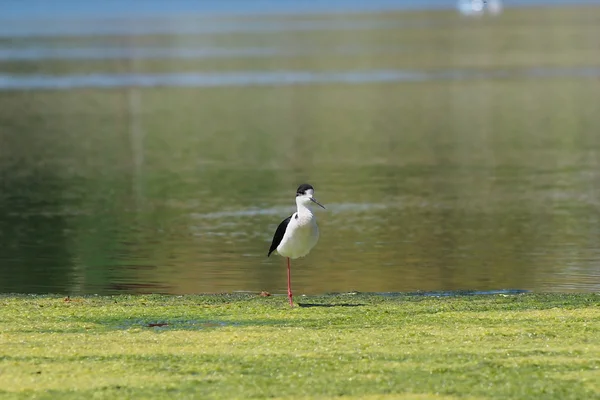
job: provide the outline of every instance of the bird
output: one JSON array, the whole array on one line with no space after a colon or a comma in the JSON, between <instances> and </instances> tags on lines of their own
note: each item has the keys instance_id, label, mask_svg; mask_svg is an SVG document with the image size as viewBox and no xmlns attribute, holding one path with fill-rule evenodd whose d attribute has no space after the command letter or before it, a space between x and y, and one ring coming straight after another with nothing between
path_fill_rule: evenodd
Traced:
<instances>
[{"instance_id":1,"label":"bird","mask_svg":"<svg viewBox=\"0 0 600 400\"><path fill-rule=\"evenodd\" d=\"M312 210L312 206L317 205L324 209L326 208L314 198L314 188L309 184L300 184L296 192L296 199L297 211L282 221L279 225L276 230L268 253L268 257L274 252L287 259L287 273L288 295L290 306L293 307L293 296L291 286L291 274L290 259L294 259L306 256L316 244L319 238L319 230Z\"/></svg>"}]
</instances>

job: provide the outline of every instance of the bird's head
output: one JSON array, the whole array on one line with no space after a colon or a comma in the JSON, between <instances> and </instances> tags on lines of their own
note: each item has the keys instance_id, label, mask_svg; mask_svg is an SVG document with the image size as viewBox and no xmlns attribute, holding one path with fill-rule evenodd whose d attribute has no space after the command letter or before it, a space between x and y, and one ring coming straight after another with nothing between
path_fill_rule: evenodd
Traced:
<instances>
[{"instance_id":1,"label":"bird's head","mask_svg":"<svg viewBox=\"0 0 600 400\"><path fill-rule=\"evenodd\" d=\"M308 208L309 208L314 204L316 204L324 209L326 208L314 198L314 188L309 184L303 184L298 187L296 195L296 202Z\"/></svg>"}]
</instances>

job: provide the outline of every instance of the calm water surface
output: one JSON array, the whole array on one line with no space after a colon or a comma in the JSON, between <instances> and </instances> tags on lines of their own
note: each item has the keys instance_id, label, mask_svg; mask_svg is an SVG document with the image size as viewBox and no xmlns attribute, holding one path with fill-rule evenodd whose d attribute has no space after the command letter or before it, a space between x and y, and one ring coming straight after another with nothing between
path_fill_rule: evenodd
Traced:
<instances>
[{"instance_id":1,"label":"calm water surface","mask_svg":"<svg viewBox=\"0 0 600 400\"><path fill-rule=\"evenodd\" d=\"M542 39L510 54L515 63L506 63L492 34L461 50L462 21L439 25L441 38L451 29L456 47L449 61L430 66L443 39L402 36L402 20L359 23L356 30L373 29L372 42L360 44L331 32L324 22L289 33L289 46L280 47L276 31L249 40L232 37L229 47L212 46L210 51L183 51L174 36L172 45L143 43L127 57L129 47L107 48L82 38L75 48L64 43L14 40L0 48L0 291L39 293L184 293L250 291L285 292L285 260L266 256L275 226L294 210L294 192L299 183L310 182L327 210L317 210L322 239L308 257L292 263L295 292L310 294L358 290L376 292L523 289L541 291L599 291L600 287L600 124L597 108L599 64L585 57L595 49L595 33L590 28L557 50ZM538 57L576 49L580 62L572 64L519 59L539 49ZM240 64L231 72L200 65L179 64L190 58ZM311 48L304 39L302 30L321 30L325 42ZM124 58L121 72L107 71L100 60ZM254 64L257 57L272 63L290 62L286 71ZM167 60L172 63L161 73L142 61ZM332 70L327 64L342 55L348 68ZM468 68L455 65L465 56L482 55ZM401 61L415 61L409 68L391 66L390 55ZM286 23L276 20L266 27L275 31ZM401 35L385 43L383 31ZM47 71L49 60L62 62ZM304 70L297 61L313 65Z\"/></svg>"}]
</instances>

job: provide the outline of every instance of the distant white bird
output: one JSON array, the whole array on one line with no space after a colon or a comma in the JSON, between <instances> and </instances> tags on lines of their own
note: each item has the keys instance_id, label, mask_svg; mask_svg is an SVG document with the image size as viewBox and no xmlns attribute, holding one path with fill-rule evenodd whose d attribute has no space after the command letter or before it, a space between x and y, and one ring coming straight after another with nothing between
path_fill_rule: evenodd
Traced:
<instances>
[{"instance_id":1,"label":"distant white bird","mask_svg":"<svg viewBox=\"0 0 600 400\"><path fill-rule=\"evenodd\" d=\"M288 299L293 308L293 297L291 287L291 282L290 259L294 259L306 256L316 244L319 237L319 232L315 217L311 208L315 203L324 209L326 208L314 198L314 188L308 184L302 184L297 188L296 199L297 211L280 223L274 235L268 254L269 255L276 250L279 255L287 258Z\"/></svg>"},{"instance_id":2,"label":"distant white bird","mask_svg":"<svg viewBox=\"0 0 600 400\"><path fill-rule=\"evenodd\" d=\"M459 10L461 14L471 16L479 16L483 14L485 5L485 0L459 0L457 5Z\"/></svg>"},{"instance_id":3,"label":"distant white bird","mask_svg":"<svg viewBox=\"0 0 600 400\"><path fill-rule=\"evenodd\" d=\"M502 13L503 9L502 1L500 0L487 0L487 9L490 14L495 15Z\"/></svg>"}]
</instances>

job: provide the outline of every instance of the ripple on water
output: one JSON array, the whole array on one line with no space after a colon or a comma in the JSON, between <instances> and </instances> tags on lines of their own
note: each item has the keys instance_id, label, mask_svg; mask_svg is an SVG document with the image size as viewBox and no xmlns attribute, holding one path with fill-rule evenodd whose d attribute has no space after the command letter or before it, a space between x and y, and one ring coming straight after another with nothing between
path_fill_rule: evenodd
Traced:
<instances>
[{"instance_id":1,"label":"ripple on water","mask_svg":"<svg viewBox=\"0 0 600 400\"><path fill-rule=\"evenodd\" d=\"M79 60L134 59L138 60L149 59L161 60L184 59L202 59L248 57L258 58L265 57L289 57L331 55L361 55L392 54L407 51L401 46L368 46L347 45L333 48L304 48L296 46L292 48L270 47L241 47L237 48L207 47L196 48L192 47L102 47L68 48L29 47L25 48L0 48L0 61L32 61L55 60Z\"/></svg>"},{"instance_id":2,"label":"ripple on water","mask_svg":"<svg viewBox=\"0 0 600 400\"><path fill-rule=\"evenodd\" d=\"M252 217L266 215L285 215L294 209L289 206L287 207L271 207L262 209L260 208L252 208L248 209L206 213L194 213L190 214L193 219L210 219L235 218ZM332 203L327 205L327 212L335 213L346 212L369 211L377 209L380 210L399 206L396 204L370 203Z\"/></svg>"},{"instance_id":3,"label":"ripple on water","mask_svg":"<svg viewBox=\"0 0 600 400\"><path fill-rule=\"evenodd\" d=\"M56 75L32 74L24 75L0 74L0 89L5 90L34 89L70 89L87 87L91 88L138 87L216 87L239 86L274 86L337 83L352 84L398 82L415 82L445 80L453 81L462 80L521 78L555 78L562 77L595 78L600 77L600 67L546 68L534 68L502 70L461 70L457 69L430 71L394 70L339 71L247 71L229 72L141 74L129 73L122 74L102 73L79 75Z\"/></svg>"}]
</instances>

